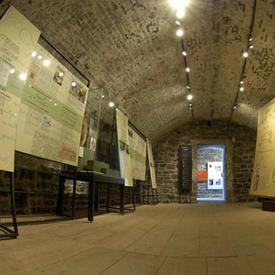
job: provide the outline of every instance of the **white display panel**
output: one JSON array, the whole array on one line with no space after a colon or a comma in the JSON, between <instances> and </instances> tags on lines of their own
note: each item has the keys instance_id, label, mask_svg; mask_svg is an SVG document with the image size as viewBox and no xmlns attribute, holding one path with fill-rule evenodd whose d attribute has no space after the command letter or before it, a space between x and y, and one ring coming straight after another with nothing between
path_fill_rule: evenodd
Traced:
<instances>
[{"instance_id":1,"label":"white display panel","mask_svg":"<svg viewBox=\"0 0 275 275\"><path fill-rule=\"evenodd\" d=\"M121 177L125 179L125 186L129 186L132 187L133 185L133 181L132 170L130 152L129 146L128 129L128 117L122 112L118 109L116 109L116 122L118 145L119 155L120 171Z\"/></svg>"},{"instance_id":2,"label":"white display panel","mask_svg":"<svg viewBox=\"0 0 275 275\"><path fill-rule=\"evenodd\" d=\"M88 92L88 88L77 78L40 45L37 45L34 52L25 87L22 96L21 107L18 126L16 145L16 150L43 158L75 166L77 165L82 124Z\"/></svg>"},{"instance_id":3,"label":"white display panel","mask_svg":"<svg viewBox=\"0 0 275 275\"><path fill-rule=\"evenodd\" d=\"M210 189L223 189L224 184L223 175L223 163L221 162L208 162L207 167L208 165L208 183L207 188Z\"/></svg>"},{"instance_id":4,"label":"white display panel","mask_svg":"<svg viewBox=\"0 0 275 275\"><path fill-rule=\"evenodd\" d=\"M131 162L132 168L133 178L137 180L145 181L146 169L146 142L133 128L129 126L128 129L128 133L130 150Z\"/></svg>"},{"instance_id":5,"label":"white display panel","mask_svg":"<svg viewBox=\"0 0 275 275\"><path fill-rule=\"evenodd\" d=\"M258 111L258 118L257 140L255 158L252 181L251 183L250 194L259 196L268 197L275 197L275 98Z\"/></svg>"},{"instance_id":6,"label":"white display panel","mask_svg":"<svg viewBox=\"0 0 275 275\"><path fill-rule=\"evenodd\" d=\"M154 160L153 156L152 149L151 141L147 138L146 140L147 146L148 157L149 165L150 175L152 184L152 188L155 189L157 189L156 177L155 168Z\"/></svg>"}]
</instances>

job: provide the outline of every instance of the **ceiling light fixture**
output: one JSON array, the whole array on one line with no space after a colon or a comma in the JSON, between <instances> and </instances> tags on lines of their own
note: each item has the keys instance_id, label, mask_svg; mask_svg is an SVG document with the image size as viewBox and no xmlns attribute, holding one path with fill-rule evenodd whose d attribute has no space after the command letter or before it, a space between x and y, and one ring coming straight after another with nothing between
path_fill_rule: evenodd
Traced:
<instances>
[{"instance_id":1,"label":"ceiling light fixture","mask_svg":"<svg viewBox=\"0 0 275 275\"><path fill-rule=\"evenodd\" d=\"M191 101L193 98L192 94L190 94L187 96L187 100Z\"/></svg>"},{"instance_id":2,"label":"ceiling light fixture","mask_svg":"<svg viewBox=\"0 0 275 275\"><path fill-rule=\"evenodd\" d=\"M183 30L182 29L178 29L176 33L177 36L181 37L183 34Z\"/></svg>"},{"instance_id":3,"label":"ceiling light fixture","mask_svg":"<svg viewBox=\"0 0 275 275\"><path fill-rule=\"evenodd\" d=\"M171 6L173 9L182 10L189 4L190 0L171 0L169 1Z\"/></svg>"}]
</instances>

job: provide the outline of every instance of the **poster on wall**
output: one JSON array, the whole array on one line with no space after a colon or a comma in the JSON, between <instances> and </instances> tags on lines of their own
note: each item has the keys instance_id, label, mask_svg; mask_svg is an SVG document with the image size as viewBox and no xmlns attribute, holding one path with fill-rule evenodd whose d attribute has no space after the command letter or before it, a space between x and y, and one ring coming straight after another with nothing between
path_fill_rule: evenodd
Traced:
<instances>
[{"instance_id":1,"label":"poster on wall","mask_svg":"<svg viewBox=\"0 0 275 275\"><path fill-rule=\"evenodd\" d=\"M88 92L88 88L77 78L40 45L37 45L32 55L32 59L21 101L21 107L18 125L16 144L16 150L43 158L75 166L77 166L82 124Z\"/></svg>"},{"instance_id":2,"label":"poster on wall","mask_svg":"<svg viewBox=\"0 0 275 275\"><path fill-rule=\"evenodd\" d=\"M146 169L146 142L132 127L128 126L128 130L129 144L131 161L133 178L137 180L145 181Z\"/></svg>"},{"instance_id":3,"label":"poster on wall","mask_svg":"<svg viewBox=\"0 0 275 275\"><path fill-rule=\"evenodd\" d=\"M207 164L208 168L207 175L208 175L207 186L208 189L216 190L219 189L223 189L223 163L221 162L208 162Z\"/></svg>"},{"instance_id":4,"label":"poster on wall","mask_svg":"<svg viewBox=\"0 0 275 275\"><path fill-rule=\"evenodd\" d=\"M275 98L259 110L258 117L257 142L256 146L255 159L252 179L250 191L250 194L265 197L275 197Z\"/></svg>"},{"instance_id":5,"label":"poster on wall","mask_svg":"<svg viewBox=\"0 0 275 275\"><path fill-rule=\"evenodd\" d=\"M133 179L131 161L129 145L128 128L128 118L123 112L118 109L116 109L116 115L117 135L118 143L119 157L120 171L121 177L125 179L125 186L129 186L132 187L133 185Z\"/></svg>"},{"instance_id":6,"label":"poster on wall","mask_svg":"<svg viewBox=\"0 0 275 275\"><path fill-rule=\"evenodd\" d=\"M1 130L0 135L0 170L12 172L14 171L14 158L16 139L16 133L21 97L25 84L28 68L30 64L32 53L39 37L40 33L29 21L14 8L10 7L0 21L0 126Z\"/></svg>"},{"instance_id":7,"label":"poster on wall","mask_svg":"<svg viewBox=\"0 0 275 275\"><path fill-rule=\"evenodd\" d=\"M146 140L147 146L148 157L149 165L150 175L152 184L152 188L155 189L157 189L156 177L154 161L153 157L151 141L147 138Z\"/></svg>"}]
</instances>

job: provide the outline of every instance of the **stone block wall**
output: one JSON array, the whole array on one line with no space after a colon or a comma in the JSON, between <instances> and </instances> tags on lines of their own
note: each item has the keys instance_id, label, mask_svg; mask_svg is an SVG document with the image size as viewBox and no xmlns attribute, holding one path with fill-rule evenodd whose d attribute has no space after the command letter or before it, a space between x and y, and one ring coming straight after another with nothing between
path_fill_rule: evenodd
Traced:
<instances>
[{"instance_id":1,"label":"stone block wall","mask_svg":"<svg viewBox=\"0 0 275 275\"><path fill-rule=\"evenodd\" d=\"M178 146L184 144L192 144L192 160L193 166L192 171L193 185L191 194L185 194L181 196L181 202L196 202L197 194L197 145L202 144L226 144L226 201L246 201L254 199L249 196L250 181L252 176L256 141L256 131L247 127L233 123L229 124L223 121L213 121L210 125L205 121L201 121L188 124L172 132L165 138L153 145L157 173L158 193L161 202L179 202L178 181Z\"/></svg>"}]
</instances>

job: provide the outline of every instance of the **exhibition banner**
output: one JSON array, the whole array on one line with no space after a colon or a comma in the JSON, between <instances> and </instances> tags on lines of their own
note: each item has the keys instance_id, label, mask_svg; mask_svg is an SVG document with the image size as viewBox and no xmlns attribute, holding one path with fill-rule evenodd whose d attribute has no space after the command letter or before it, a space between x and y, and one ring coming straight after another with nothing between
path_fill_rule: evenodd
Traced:
<instances>
[{"instance_id":1,"label":"exhibition banner","mask_svg":"<svg viewBox=\"0 0 275 275\"><path fill-rule=\"evenodd\" d=\"M43 158L75 166L77 166L80 140L83 119L88 92L88 88L77 78L40 45L37 45L33 53L31 63L22 97L21 107L18 125L16 145L16 150Z\"/></svg>"},{"instance_id":2,"label":"exhibition banner","mask_svg":"<svg viewBox=\"0 0 275 275\"><path fill-rule=\"evenodd\" d=\"M258 119L257 140L255 158L252 181L251 183L250 194L265 197L275 197L275 98L258 111Z\"/></svg>"},{"instance_id":3,"label":"exhibition banner","mask_svg":"<svg viewBox=\"0 0 275 275\"><path fill-rule=\"evenodd\" d=\"M12 172L14 171L14 159L18 118L18 114L20 106L21 97L24 89L26 77L31 60L32 54L40 34L39 30L32 25L29 21L14 8L11 6L3 16L0 22L0 130L0 170Z\"/></svg>"},{"instance_id":4,"label":"exhibition banner","mask_svg":"<svg viewBox=\"0 0 275 275\"><path fill-rule=\"evenodd\" d=\"M147 146L148 157L150 173L151 180L152 184L152 188L155 189L157 189L156 177L154 161L153 157L151 141L147 138L146 140Z\"/></svg>"},{"instance_id":5,"label":"exhibition banner","mask_svg":"<svg viewBox=\"0 0 275 275\"><path fill-rule=\"evenodd\" d=\"M133 185L133 181L132 170L130 152L129 146L128 127L128 117L122 112L118 109L116 109L116 123L118 144L119 156L120 171L121 177L125 179L125 186L129 186L132 187Z\"/></svg>"},{"instance_id":6,"label":"exhibition banner","mask_svg":"<svg viewBox=\"0 0 275 275\"><path fill-rule=\"evenodd\" d=\"M145 181L146 169L146 142L132 127L128 126L128 130L129 144L131 161L133 178L137 180Z\"/></svg>"},{"instance_id":7,"label":"exhibition banner","mask_svg":"<svg viewBox=\"0 0 275 275\"><path fill-rule=\"evenodd\" d=\"M18 71L23 74L27 74L29 65L31 61L32 53L37 43L38 39L40 35L40 31L29 21L19 12L12 6L11 6L4 15L1 20L0 27L0 57L15 68Z\"/></svg>"}]
</instances>

